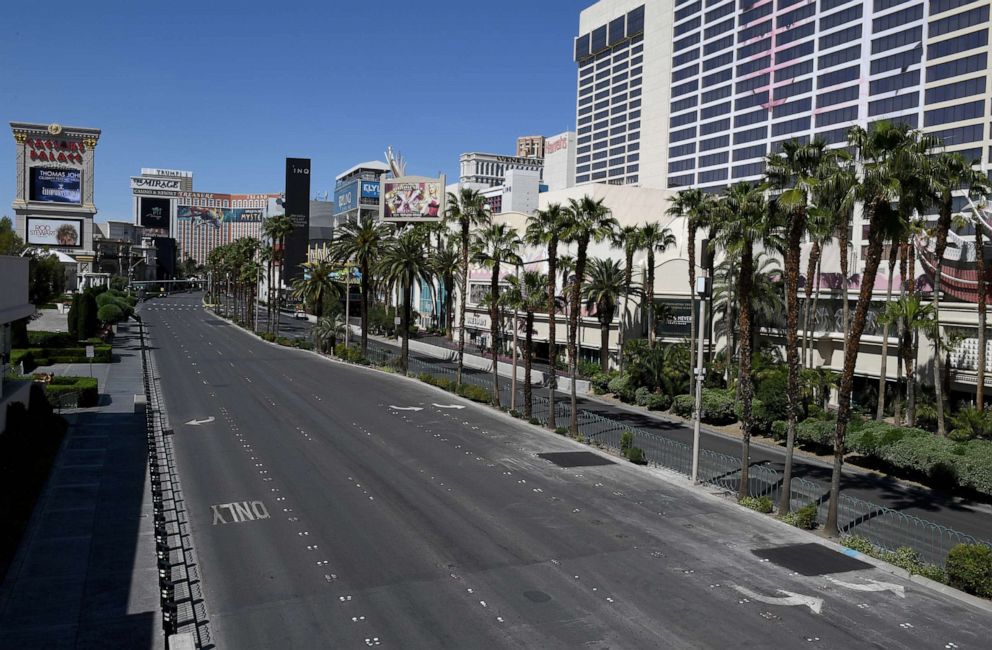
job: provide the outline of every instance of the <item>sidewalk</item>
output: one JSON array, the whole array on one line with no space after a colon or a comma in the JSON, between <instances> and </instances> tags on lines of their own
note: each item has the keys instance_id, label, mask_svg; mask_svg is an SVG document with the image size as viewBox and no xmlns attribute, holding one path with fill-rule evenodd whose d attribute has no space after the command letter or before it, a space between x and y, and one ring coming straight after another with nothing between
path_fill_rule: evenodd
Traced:
<instances>
[{"instance_id":1,"label":"sidewalk","mask_svg":"<svg viewBox=\"0 0 992 650\"><path fill-rule=\"evenodd\" d=\"M101 386L100 407L70 410L67 418L71 425L6 580L0 588L0 649L45 648L164 648L159 602L151 497L147 484L146 441L144 415L134 412L134 395L143 393L138 325L121 325L114 347L120 362L105 365L108 371Z\"/></svg>"}]
</instances>

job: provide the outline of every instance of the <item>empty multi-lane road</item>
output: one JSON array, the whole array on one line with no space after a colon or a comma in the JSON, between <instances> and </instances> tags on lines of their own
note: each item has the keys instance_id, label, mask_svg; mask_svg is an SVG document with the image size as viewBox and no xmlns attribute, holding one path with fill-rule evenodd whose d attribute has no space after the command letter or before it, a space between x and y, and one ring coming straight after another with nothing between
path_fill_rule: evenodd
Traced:
<instances>
[{"instance_id":1,"label":"empty multi-lane road","mask_svg":"<svg viewBox=\"0 0 992 650\"><path fill-rule=\"evenodd\" d=\"M584 447L407 379L327 361L312 354L265 344L202 309L198 293L153 300L142 307L162 385L214 640L223 648L397 647L506 648L868 647L901 648L985 647L992 633L992 616L819 546L794 547L812 541L807 535L644 469L587 453L565 468L538 454L585 451ZM782 559L762 552L784 546Z\"/></svg>"}]
</instances>

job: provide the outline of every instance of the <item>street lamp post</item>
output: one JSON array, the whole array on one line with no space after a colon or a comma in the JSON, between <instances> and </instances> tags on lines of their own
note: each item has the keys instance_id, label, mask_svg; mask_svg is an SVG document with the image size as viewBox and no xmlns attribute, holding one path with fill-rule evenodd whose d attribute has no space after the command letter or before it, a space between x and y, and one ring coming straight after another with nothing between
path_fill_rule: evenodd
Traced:
<instances>
[{"instance_id":1,"label":"street lamp post","mask_svg":"<svg viewBox=\"0 0 992 650\"><path fill-rule=\"evenodd\" d=\"M691 481L694 485L698 480L698 472L700 449L700 438L702 387L705 379L704 358L703 352L705 331L706 298L711 294L711 288L709 272L712 266L712 255L709 251L709 241L704 239L701 243L702 247L701 263L703 274L696 278L695 292L700 297L697 352L697 358L694 370L696 377L694 403L693 437L692 448Z\"/></svg>"},{"instance_id":2,"label":"street lamp post","mask_svg":"<svg viewBox=\"0 0 992 650\"><path fill-rule=\"evenodd\" d=\"M347 263L345 266L346 278L346 286L345 327L345 348L347 349L350 345L350 286L351 268Z\"/></svg>"},{"instance_id":3,"label":"street lamp post","mask_svg":"<svg viewBox=\"0 0 992 650\"><path fill-rule=\"evenodd\" d=\"M512 332L512 363L511 386L510 407L511 411L516 409L517 379L518 355L518 310L516 301L514 301ZM517 280L517 286L522 296L522 287L520 279L520 264L516 264L515 268Z\"/></svg>"}]
</instances>

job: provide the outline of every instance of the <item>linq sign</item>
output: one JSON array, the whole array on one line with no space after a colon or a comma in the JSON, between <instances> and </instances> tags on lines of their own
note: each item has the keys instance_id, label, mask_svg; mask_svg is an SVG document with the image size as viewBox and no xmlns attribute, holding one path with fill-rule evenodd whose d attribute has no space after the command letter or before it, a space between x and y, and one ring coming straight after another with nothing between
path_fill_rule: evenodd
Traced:
<instances>
[{"instance_id":1,"label":"linq sign","mask_svg":"<svg viewBox=\"0 0 992 650\"><path fill-rule=\"evenodd\" d=\"M82 142L45 140L39 139L29 139L27 143L31 150L30 155L31 160L37 160L53 162L74 162L82 165L83 159L81 153L85 152L85 146Z\"/></svg>"}]
</instances>

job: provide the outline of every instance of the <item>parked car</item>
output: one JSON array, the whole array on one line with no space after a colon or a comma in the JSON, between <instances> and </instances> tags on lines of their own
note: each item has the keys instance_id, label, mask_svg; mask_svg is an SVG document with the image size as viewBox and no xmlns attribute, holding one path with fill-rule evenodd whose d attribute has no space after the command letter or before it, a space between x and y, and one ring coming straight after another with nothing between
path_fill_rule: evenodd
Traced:
<instances>
[{"instance_id":1,"label":"parked car","mask_svg":"<svg viewBox=\"0 0 992 650\"><path fill-rule=\"evenodd\" d=\"M307 316L306 312L301 309L297 308L293 314L293 319L299 319L306 320Z\"/></svg>"}]
</instances>

